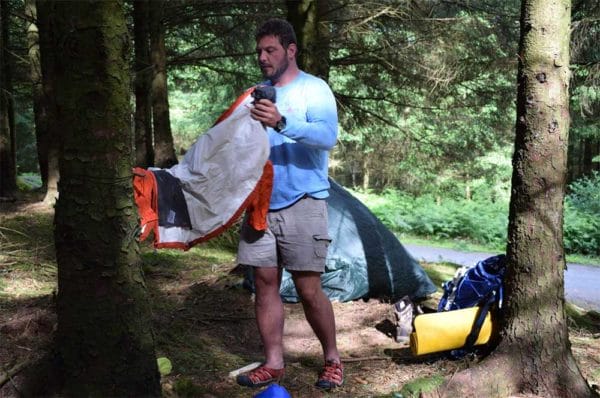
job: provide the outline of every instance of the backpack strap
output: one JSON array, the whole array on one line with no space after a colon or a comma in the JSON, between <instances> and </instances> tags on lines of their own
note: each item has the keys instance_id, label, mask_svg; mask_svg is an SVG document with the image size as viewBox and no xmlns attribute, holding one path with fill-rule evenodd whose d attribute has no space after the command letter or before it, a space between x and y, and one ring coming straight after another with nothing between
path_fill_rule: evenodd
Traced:
<instances>
[{"instance_id":1,"label":"backpack strap","mask_svg":"<svg viewBox=\"0 0 600 398\"><path fill-rule=\"evenodd\" d=\"M481 300L478 306L479 307L476 318L464 345L461 349L455 349L450 352L450 357L457 359L463 357L472 350L481 330L486 317L491 307L496 300L496 291L491 291Z\"/></svg>"}]
</instances>

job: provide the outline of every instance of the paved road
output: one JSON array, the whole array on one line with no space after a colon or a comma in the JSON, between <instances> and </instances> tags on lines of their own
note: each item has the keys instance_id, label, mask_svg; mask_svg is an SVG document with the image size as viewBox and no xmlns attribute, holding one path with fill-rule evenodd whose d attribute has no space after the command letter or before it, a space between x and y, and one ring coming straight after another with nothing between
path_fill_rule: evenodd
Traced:
<instances>
[{"instance_id":1,"label":"paved road","mask_svg":"<svg viewBox=\"0 0 600 398\"><path fill-rule=\"evenodd\" d=\"M565 289L567 301L571 302L585 309L592 309L600 312L600 266L590 266L569 263L567 271L565 273ZM478 261L499 253L463 252L451 249L430 247L407 244L402 244L415 259L430 262L445 261L463 265L471 265Z\"/></svg>"}]
</instances>

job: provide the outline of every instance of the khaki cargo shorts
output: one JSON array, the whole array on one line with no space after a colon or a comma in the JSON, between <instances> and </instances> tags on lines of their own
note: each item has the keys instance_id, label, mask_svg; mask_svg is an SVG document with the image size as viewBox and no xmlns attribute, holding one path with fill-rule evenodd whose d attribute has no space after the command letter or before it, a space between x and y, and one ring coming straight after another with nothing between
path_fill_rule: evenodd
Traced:
<instances>
[{"instance_id":1,"label":"khaki cargo shorts","mask_svg":"<svg viewBox=\"0 0 600 398\"><path fill-rule=\"evenodd\" d=\"M290 271L303 271L324 272L328 247L331 240L328 234L328 225L327 204L325 200L304 197L289 207L275 211L270 211L267 216L268 227L266 231L256 231L244 220L241 230L237 261L240 264L258 267L282 267Z\"/></svg>"}]
</instances>

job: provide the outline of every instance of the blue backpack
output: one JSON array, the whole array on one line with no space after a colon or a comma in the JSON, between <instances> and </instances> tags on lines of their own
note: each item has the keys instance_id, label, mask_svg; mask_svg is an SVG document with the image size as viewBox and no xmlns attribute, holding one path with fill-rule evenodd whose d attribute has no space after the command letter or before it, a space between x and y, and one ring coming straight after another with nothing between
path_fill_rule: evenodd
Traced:
<instances>
[{"instance_id":1,"label":"blue backpack","mask_svg":"<svg viewBox=\"0 0 600 398\"><path fill-rule=\"evenodd\" d=\"M438 306L438 312L447 311L478 306L480 309L464 347L459 350L452 351L451 356L459 358L471 351L487 314L494 304L498 310L502 307L503 295L503 279L506 269L506 257L503 253L478 262L474 265L461 267L456 273L452 280L446 282L442 285L443 295Z\"/></svg>"}]
</instances>

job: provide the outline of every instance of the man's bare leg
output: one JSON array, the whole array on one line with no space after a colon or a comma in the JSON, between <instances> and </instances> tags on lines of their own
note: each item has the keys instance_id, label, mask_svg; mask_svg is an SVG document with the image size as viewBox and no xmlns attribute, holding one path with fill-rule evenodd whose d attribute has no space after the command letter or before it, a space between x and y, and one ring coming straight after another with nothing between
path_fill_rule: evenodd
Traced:
<instances>
[{"instance_id":1,"label":"man's bare leg","mask_svg":"<svg viewBox=\"0 0 600 398\"><path fill-rule=\"evenodd\" d=\"M265 366L274 369L280 369L284 367L283 348L284 310L279 290L281 275L281 269L277 267L254 267L255 285L256 292L255 301L255 313L259 332L264 347L265 361Z\"/></svg>"},{"instance_id":2,"label":"man's bare leg","mask_svg":"<svg viewBox=\"0 0 600 398\"><path fill-rule=\"evenodd\" d=\"M306 318L321 343L325 361L329 361L340 362L340 356L337 348L334 312L330 301L321 288L320 274L316 272L307 272L293 271L292 274L294 282L302 303Z\"/></svg>"}]
</instances>

